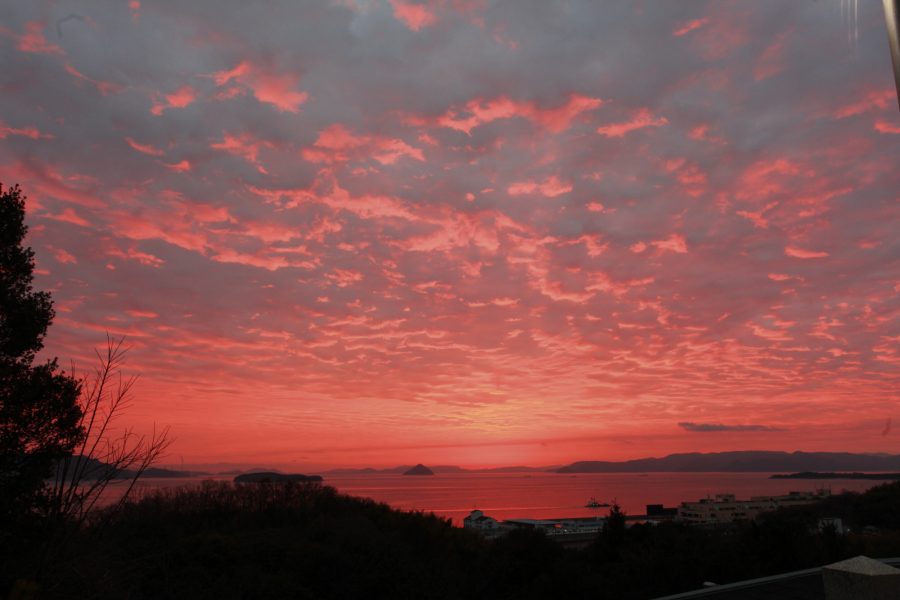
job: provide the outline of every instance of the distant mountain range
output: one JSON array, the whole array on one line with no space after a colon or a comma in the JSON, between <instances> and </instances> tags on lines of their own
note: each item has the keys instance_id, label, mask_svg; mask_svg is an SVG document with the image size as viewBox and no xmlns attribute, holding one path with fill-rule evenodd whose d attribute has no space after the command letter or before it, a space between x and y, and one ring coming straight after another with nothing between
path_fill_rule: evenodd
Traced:
<instances>
[{"instance_id":1,"label":"distant mountain range","mask_svg":"<svg viewBox=\"0 0 900 600\"><path fill-rule=\"evenodd\" d=\"M207 475L208 473L193 471L184 471L152 467L148 467L141 476L149 478L168 478L191 477ZM84 479L89 480L97 479L109 472L112 467L108 464L100 461L96 459L83 457L81 461L85 461L84 470ZM111 479L129 479L135 476L136 471L128 469L118 470ZM70 468L74 467L75 458L73 462Z\"/></svg>"},{"instance_id":2,"label":"distant mountain range","mask_svg":"<svg viewBox=\"0 0 900 600\"><path fill-rule=\"evenodd\" d=\"M620 462L600 461L580 461L555 469L556 473L611 473L634 472L774 472L823 471L894 471L900 469L900 455L819 452L739 451L734 452L673 454L660 458L645 458Z\"/></svg>"},{"instance_id":3,"label":"distant mountain range","mask_svg":"<svg viewBox=\"0 0 900 600\"><path fill-rule=\"evenodd\" d=\"M436 474L471 473L528 473L552 471L558 467L537 467L517 466L479 469L468 469L453 465L428 466L428 468ZM402 474L413 468L415 465L402 465L397 467L380 469L370 468L342 468L325 471L324 474L335 476L379 474Z\"/></svg>"},{"instance_id":4,"label":"distant mountain range","mask_svg":"<svg viewBox=\"0 0 900 600\"><path fill-rule=\"evenodd\" d=\"M619 461L580 461L564 466L536 467L516 466L485 469L468 469L453 465L428 466L435 474L474 473L530 473L547 472L564 473L693 472L753 472L786 473L809 471L858 471L867 472L900 471L900 455L880 454L862 454L835 452L730 451L713 453L681 453L658 457ZM414 465L402 465L397 467L380 469L370 468L345 468L325 471L324 474L335 476L383 474L403 474Z\"/></svg>"}]
</instances>

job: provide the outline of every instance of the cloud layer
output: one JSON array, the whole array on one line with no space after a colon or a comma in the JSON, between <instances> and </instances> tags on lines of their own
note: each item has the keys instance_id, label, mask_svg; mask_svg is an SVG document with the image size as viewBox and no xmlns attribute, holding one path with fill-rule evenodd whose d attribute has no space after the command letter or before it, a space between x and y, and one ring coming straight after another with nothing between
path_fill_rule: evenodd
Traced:
<instances>
[{"instance_id":1,"label":"cloud layer","mask_svg":"<svg viewBox=\"0 0 900 600\"><path fill-rule=\"evenodd\" d=\"M0 181L25 188L40 273L37 283L55 295L57 314L47 351L86 367L107 332L130 339L130 368L142 375L132 419L141 427L169 422L178 438L176 452L191 460L255 460L331 464L447 461L465 464L554 463L580 458L625 458L671 451L747 448L900 451L897 435L879 435L899 402L900 126L879 5L861 6L855 44L836 5L768 0L653 4L638 3L342 0L329 3L130 3L103 7L81 1L16 3L0 8ZM735 439L691 435L694 430L732 421L768 423Z\"/></svg>"}]
</instances>

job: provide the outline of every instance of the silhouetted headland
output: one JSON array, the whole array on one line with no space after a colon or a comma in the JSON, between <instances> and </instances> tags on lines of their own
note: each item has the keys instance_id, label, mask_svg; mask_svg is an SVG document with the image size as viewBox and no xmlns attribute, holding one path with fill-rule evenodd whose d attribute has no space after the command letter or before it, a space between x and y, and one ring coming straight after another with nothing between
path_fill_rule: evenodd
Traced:
<instances>
[{"instance_id":1,"label":"silhouetted headland","mask_svg":"<svg viewBox=\"0 0 900 600\"><path fill-rule=\"evenodd\" d=\"M266 472L260 472L246 473L238 475L234 478L234 483L243 483L292 482L307 483L322 482L323 478L318 475L290 474L284 474L270 471Z\"/></svg>"},{"instance_id":2,"label":"silhouetted headland","mask_svg":"<svg viewBox=\"0 0 900 600\"><path fill-rule=\"evenodd\" d=\"M465 468L454 465L437 465L428 467L436 474L492 473L526 473L545 472L558 467L552 467L507 466L491 468ZM325 475L342 476L353 475L402 474L411 469L412 465L403 465L394 467L377 469L372 467L356 468L341 468L325 471Z\"/></svg>"},{"instance_id":3,"label":"silhouetted headland","mask_svg":"<svg viewBox=\"0 0 900 600\"><path fill-rule=\"evenodd\" d=\"M733 451L734 452L673 454L660 458L645 458L620 462L604 461L580 461L554 470L559 473L649 472L782 472L859 470L864 471L891 471L900 469L900 455L817 452Z\"/></svg>"},{"instance_id":4,"label":"silhouetted headland","mask_svg":"<svg viewBox=\"0 0 900 600\"><path fill-rule=\"evenodd\" d=\"M403 473L403 475L409 475L420 476L435 475L434 471L420 463L413 467Z\"/></svg>"}]
</instances>

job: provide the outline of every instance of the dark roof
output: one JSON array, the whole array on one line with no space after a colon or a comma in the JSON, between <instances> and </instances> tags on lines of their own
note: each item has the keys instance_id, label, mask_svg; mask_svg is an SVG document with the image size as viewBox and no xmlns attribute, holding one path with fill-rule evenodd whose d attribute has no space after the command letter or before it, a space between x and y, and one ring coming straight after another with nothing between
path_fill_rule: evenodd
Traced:
<instances>
[{"instance_id":1,"label":"dark roof","mask_svg":"<svg viewBox=\"0 0 900 600\"><path fill-rule=\"evenodd\" d=\"M822 576L822 567L810 569L716 586L659 598L655 600L692 600L696 599L729 600L825 600ZM885 563L894 566L900 565L900 557L878 559Z\"/></svg>"}]
</instances>

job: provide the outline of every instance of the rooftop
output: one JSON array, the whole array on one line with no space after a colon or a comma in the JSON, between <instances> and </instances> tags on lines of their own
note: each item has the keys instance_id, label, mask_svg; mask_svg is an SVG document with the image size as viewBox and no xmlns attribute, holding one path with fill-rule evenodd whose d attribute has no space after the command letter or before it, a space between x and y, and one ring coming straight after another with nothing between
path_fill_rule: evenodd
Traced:
<instances>
[{"instance_id":1,"label":"rooftop","mask_svg":"<svg viewBox=\"0 0 900 600\"><path fill-rule=\"evenodd\" d=\"M715 586L658 598L655 600L691 600L695 599L730 600L825 600L822 572L824 566L809 569ZM900 566L900 557L877 559L886 565ZM833 567L856 559L850 559L834 565L827 565Z\"/></svg>"}]
</instances>

